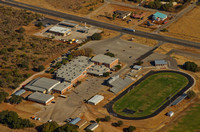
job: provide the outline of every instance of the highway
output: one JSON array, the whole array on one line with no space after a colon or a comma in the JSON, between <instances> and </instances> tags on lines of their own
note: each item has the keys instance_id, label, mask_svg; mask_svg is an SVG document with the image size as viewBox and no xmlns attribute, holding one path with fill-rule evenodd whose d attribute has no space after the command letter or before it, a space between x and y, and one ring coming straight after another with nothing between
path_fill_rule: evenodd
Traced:
<instances>
[{"instance_id":1,"label":"highway","mask_svg":"<svg viewBox=\"0 0 200 132\"><path fill-rule=\"evenodd\" d=\"M99 27L104 28L121 32L138 36L156 40L165 42L172 43L184 46L192 47L200 49L200 43L184 40L170 37L161 35L154 33L146 32L137 30L134 32L126 31L122 29L125 27L122 27L115 25L110 24L98 21L83 17L73 15L60 12L47 9L34 6L18 2L10 0L5 1L0 0L0 3L3 4L23 9L48 15L53 16L60 18L71 20L79 22L85 22L88 24Z\"/></svg>"}]
</instances>

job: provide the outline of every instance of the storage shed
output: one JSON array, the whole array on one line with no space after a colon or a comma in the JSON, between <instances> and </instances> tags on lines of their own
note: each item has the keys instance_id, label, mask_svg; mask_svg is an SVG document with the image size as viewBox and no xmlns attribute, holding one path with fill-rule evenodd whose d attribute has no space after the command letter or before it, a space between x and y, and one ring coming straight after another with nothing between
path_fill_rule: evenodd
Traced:
<instances>
[{"instance_id":1,"label":"storage shed","mask_svg":"<svg viewBox=\"0 0 200 132\"><path fill-rule=\"evenodd\" d=\"M136 65L135 64L132 68L136 70L141 70L142 66Z\"/></svg>"},{"instance_id":2,"label":"storage shed","mask_svg":"<svg viewBox=\"0 0 200 132\"><path fill-rule=\"evenodd\" d=\"M29 100L43 104L47 105L47 104L51 103L52 100L54 100L54 96L48 94L44 94L39 92L36 92L32 93L32 94L28 96L28 100Z\"/></svg>"},{"instance_id":3,"label":"storage shed","mask_svg":"<svg viewBox=\"0 0 200 132\"><path fill-rule=\"evenodd\" d=\"M95 95L95 96L88 100L88 104L96 105L104 99L104 96L100 95Z\"/></svg>"},{"instance_id":4,"label":"storage shed","mask_svg":"<svg viewBox=\"0 0 200 132\"><path fill-rule=\"evenodd\" d=\"M86 129L88 129L92 131L93 131L100 125L97 123L92 123L94 124L90 124Z\"/></svg>"},{"instance_id":5,"label":"storage shed","mask_svg":"<svg viewBox=\"0 0 200 132\"><path fill-rule=\"evenodd\" d=\"M26 92L26 90L22 89L17 91L12 95L20 96Z\"/></svg>"},{"instance_id":6,"label":"storage shed","mask_svg":"<svg viewBox=\"0 0 200 132\"><path fill-rule=\"evenodd\" d=\"M78 117L69 122L69 124L75 125L80 121L82 120Z\"/></svg>"},{"instance_id":7,"label":"storage shed","mask_svg":"<svg viewBox=\"0 0 200 132\"><path fill-rule=\"evenodd\" d=\"M175 112L171 111L166 114L166 115L170 117L171 117L175 114L173 113Z\"/></svg>"}]
</instances>

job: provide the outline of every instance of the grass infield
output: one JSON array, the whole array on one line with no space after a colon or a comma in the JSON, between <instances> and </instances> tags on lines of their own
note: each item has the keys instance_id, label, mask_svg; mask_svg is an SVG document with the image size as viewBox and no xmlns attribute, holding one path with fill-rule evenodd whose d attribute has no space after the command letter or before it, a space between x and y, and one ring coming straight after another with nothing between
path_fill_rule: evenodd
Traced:
<instances>
[{"instance_id":1,"label":"grass infield","mask_svg":"<svg viewBox=\"0 0 200 132\"><path fill-rule=\"evenodd\" d=\"M117 113L124 116L131 117L141 117L146 116L151 114L155 111L167 101L169 101L167 100L178 92L188 84L188 82L187 78L182 75L177 73L165 72L163 73L157 73L148 77L125 95L115 102L113 106L113 110Z\"/></svg>"}]
</instances>

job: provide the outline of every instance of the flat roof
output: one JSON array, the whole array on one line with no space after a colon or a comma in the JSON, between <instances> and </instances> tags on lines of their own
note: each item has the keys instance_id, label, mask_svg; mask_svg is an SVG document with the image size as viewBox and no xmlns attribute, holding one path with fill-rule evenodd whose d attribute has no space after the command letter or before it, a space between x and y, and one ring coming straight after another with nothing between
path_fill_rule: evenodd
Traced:
<instances>
[{"instance_id":1,"label":"flat roof","mask_svg":"<svg viewBox=\"0 0 200 132\"><path fill-rule=\"evenodd\" d=\"M59 78L61 78L65 80L66 81L70 82L78 77L85 71L86 71L87 68L94 64L94 63L89 61L90 59L89 57L83 56L79 56L77 57L68 63L64 65L61 66L55 73L56 73L56 77Z\"/></svg>"},{"instance_id":2,"label":"flat roof","mask_svg":"<svg viewBox=\"0 0 200 132\"><path fill-rule=\"evenodd\" d=\"M28 96L28 100L34 101L40 103L46 104L47 103L51 100L54 99L54 96L48 94L44 94L39 92L36 92L32 93L32 94Z\"/></svg>"},{"instance_id":3,"label":"flat roof","mask_svg":"<svg viewBox=\"0 0 200 132\"><path fill-rule=\"evenodd\" d=\"M90 67L87 71L88 73L100 76L104 74L102 73L105 73L109 71L110 71L110 69L103 65L94 65Z\"/></svg>"},{"instance_id":4,"label":"flat roof","mask_svg":"<svg viewBox=\"0 0 200 132\"><path fill-rule=\"evenodd\" d=\"M62 91L71 85L73 84L67 82L63 82L59 84L53 88L53 90L60 91Z\"/></svg>"},{"instance_id":5,"label":"flat roof","mask_svg":"<svg viewBox=\"0 0 200 132\"><path fill-rule=\"evenodd\" d=\"M95 104L100 101L104 99L104 96L100 95L95 95L95 96L88 100L88 102L91 102Z\"/></svg>"},{"instance_id":6,"label":"flat roof","mask_svg":"<svg viewBox=\"0 0 200 132\"><path fill-rule=\"evenodd\" d=\"M78 25L78 24L73 23L65 21L61 21L59 24L67 25L72 26L74 27Z\"/></svg>"},{"instance_id":7,"label":"flat roof","mask_svg":"<svg viewBox=\"0 0 200 132\"><path fill-rule=\"evenodd\" d=\"M48 78L42 77L43 78L38 78L33 80L24 87L33 91L45 91L45 90L49 91L54 87L60 83L60 81Z\"/></svg>"},{"instance_id":8,"label":"flat roof","mask_svg":"<svg viewBox=\"0 0 200 132\"><path fill-rule=\"evenodd\" d=\"M92 58L92 61L97 62L108 64L110 64L116 60L119 58L117 58L111 57L106 55L100 54L97 55Z\"/></svg>"},{"instance_id":9,"label":"flat roof","mask_svg":"<svg viewBox=\"0 0 200 132\"><path fill-rule=\"evenodd\" d=\"M133 80L129 77L124 78L126 79L119 78L115 79L115 80L110 82L109 84L112 85L112 88L110 88L110 91L116 94L123 89L133 82Z\"/></svg>"},{"instance_id":10,"label":"flat roof","mask_svg":"<svg viewBox=\"0 0 200 132\"><path fill-rule=\"evenodd\" d=\"M167 64L167 61L163 60L155 60L155 65L166 64Z\"/></svg>"},{"instance_id":11,"label":"flat roof","mask_svg":"<svg viewBox=\"0 0 200 132\"><path fill-rule=\"evenodd\" d=\"M58 26L54 26L48 30L52 32L63 33L63 34L70 31L71 29Z\"/></svg>"}]
</instances>

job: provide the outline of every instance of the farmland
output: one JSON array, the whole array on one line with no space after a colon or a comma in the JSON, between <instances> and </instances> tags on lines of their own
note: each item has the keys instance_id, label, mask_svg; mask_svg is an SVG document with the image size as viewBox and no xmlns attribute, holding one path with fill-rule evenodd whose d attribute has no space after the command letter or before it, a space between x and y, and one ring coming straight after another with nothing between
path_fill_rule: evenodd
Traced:
<instances>
[{"instance_id":1,"label":"farmland","mask_svg":"<svg viewBox=\"0 0 200 132\"><path fill-rule=\"evenodd\" d=\"M139 117L146 116L151 114L158 109L161 105L167 101L166 99L171 95L172 96L180 90L187 85L188 81L185 77L179 74L166 72L167 73L157 73L153 75L152 75L143 81L129 92L121 98L116 102L114 103L113 110L117 113L124 116L133 117ZM130 111L133 113L128 112L126 111Z\"/></svg>"}]
</instances>

